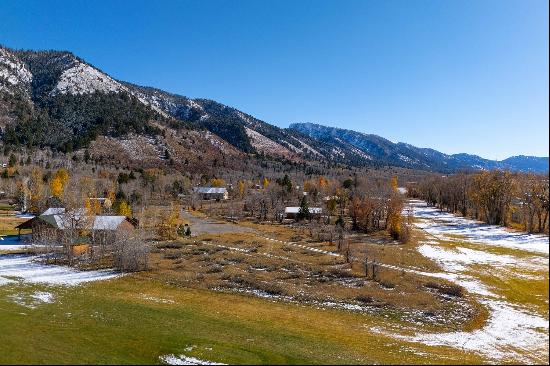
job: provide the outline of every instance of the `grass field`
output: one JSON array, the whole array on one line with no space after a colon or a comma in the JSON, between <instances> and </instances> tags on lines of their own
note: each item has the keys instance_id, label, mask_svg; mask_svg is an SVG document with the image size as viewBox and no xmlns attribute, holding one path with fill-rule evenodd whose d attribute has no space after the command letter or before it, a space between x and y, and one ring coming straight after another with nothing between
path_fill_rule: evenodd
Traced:
<instances>
[{"instance_id":1,"label":"grass field","mask_svg":"<svg viewBox=\"0 0 550 366\"><path fill-rule=\"evenodd\" d=\"M151 254L151 271L70 287L31 284L15 278L5 278L0 284L0 363L110 363L141 364L160 363L165 355L184 355L214 362L249 364L400 364L548 363L548 254L470 241L459 235L446 235L446 229L456 229L457 222L434 220L430 217L416 221L439 228L439 232L416 229L410 244L399 245L383 234L351 236L351 252L356 258L375 257L378 262L393 266L382 270L377 281L365 279L360 262L352 266L334 252L334 245L309 239L303 228L278 225L244 224L253 232L227 232L223 226L218 233L157 244ZM457 284L467 289L463 296L446 295L440 287ZM355 306L363 301L361 311L330 308L329 303Z\"/></svg>"},{"instance_id":2,"label":"grass field","mask_svg":"<svg viewBox=\"0 0 550 366\"><path fill-rule=\"evenodd\" d=\"M202 290L178 288L135 276L127 277L70 288L14 284L0 287L0 341L2 345L0 363L159 363L159 357L168 354L183 354L207 360L228 363L296 363L350 363L354 364L377 363L477 363L484 360L473 354L464 353L448 347L433 347L395 340L372 332L371 328L384 327L390 323L397 327L401 324L380 317L273 302L242 295L225 294ZM55 300L51 303L41 303L32 308L13 302L13 298L24 299L37 291L49 292Z\"/></svg>"}]
</instances>

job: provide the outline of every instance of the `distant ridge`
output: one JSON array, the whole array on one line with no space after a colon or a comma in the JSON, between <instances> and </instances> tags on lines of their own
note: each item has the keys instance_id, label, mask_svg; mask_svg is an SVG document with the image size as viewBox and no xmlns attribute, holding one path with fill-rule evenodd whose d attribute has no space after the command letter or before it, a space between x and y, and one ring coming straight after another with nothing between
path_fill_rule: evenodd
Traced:
<instances>
[{"instance_id":1,"label":"distant ridge","mask_svg":"<svg viewBox=\"0 0 550 366\"><path fill-rule=\"evenodd\" d=\"M404 143L394 143L376 135L369 134L311 123L292 123L290 128L326 143L334 145L343 150L348 149L357 149L364 153L369 159L380 161L388 165L399 166L417 169L442 171L507 169L517 171L544 173L549 171L549 157L519 156L513 156L501 161L487 159L474 155L464 153L448 155L429 148L420 148Z\"/></svg>"}]
</instances>

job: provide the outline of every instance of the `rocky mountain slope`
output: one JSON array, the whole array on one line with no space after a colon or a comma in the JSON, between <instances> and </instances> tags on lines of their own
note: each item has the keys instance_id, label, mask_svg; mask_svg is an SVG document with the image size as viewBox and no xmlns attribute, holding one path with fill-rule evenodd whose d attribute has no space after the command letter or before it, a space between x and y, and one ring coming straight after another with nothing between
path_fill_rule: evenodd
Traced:
<instances>
[{"instance_id":1,"label":"rocky mountain slope","mask_svg":"<svg viewBox=\"0 0 550 366\"><path fill-rule=\"evenodd\" d=\"M177 120L145 99L131 88L68 52L52 51L37 52L31 51L15 51L0 47L0 126L3 144L10 147L48 148L69 152L86 147L94 160L121 166L155 167L160 163L185 166L188 171L201 170L208 167L222 166L238 169L243 153L209 131L193 129L191 125Z\"/></svg>"},{"instance_id":2,"label":"rocky mountain slope","mask_svg":"<svg viewBox=\"0 0 550 366\"><path fill-rule=\"evenodd\" d=\"M466 154L448 155L429 149L422 149L403 143L395 144L381 137L311 124L295 124L287 129L279 128L236 109L208 99L192 99L154 88L140 86L117 80L69 52L61 51L21 51L0 47L0 126L3 143L8 146L45 147L63 151L72 151L86 147L111 146L116 140L123 152L142 136L148 141L166 140L166 134L179 137L178 146L185 146L188 154L199 153L190 145L193 140L206 149L201 154L217 154L231 151L231 154L259 154L275 159L282 159L305 163L309 161L331 164L344 164L354 166L372 166L389 165L417 169L446 172L461 169L482 169L505 168L538 171L548 169L548 159L541 161L536 158L518 157L501 162L495 162ZM170 149L154 147L145 151L167 150L170 155ZM181 137L190 135L186 131L194 131L191 139ZM149 158L157 153L148 153Z\"/></svg>"}]
</instances>

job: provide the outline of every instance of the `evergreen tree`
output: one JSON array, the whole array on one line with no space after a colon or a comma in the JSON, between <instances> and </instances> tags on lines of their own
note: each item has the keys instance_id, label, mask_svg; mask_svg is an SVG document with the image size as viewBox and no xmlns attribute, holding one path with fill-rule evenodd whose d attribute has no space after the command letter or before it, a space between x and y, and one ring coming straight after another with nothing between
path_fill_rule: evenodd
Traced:
<instances>
[{"instance_id":1,"label":"evergreen tree","mask_svg":"<svg viewBox=\"0 0 550 366\"><path fill-rule=\"evenodd\" d=\"M297 220L309 219L311 218L311 214L309 209L309 205L306 196L303 196L300 205L299 210L297 216Z\"/></svg>"},{"instance_id":2,"label":"evergreen tree","mask_svg":"<svg viewBox=\"0 0 550 366\"><path fill-rule=\"evenodd\" d=\"M16 156L12 153L11 152L9 159L8 166L10 167L14 167L16 165L17 161L17 160Z\"/></svg>"}]
</instances>

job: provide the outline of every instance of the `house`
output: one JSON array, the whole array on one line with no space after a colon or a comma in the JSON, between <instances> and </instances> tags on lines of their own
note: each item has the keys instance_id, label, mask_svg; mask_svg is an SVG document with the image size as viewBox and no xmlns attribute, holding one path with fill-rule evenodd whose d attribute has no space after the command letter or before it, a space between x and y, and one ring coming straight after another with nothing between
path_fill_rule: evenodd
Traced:
<instances>
[{"instance_id":1,"label":"house","mask_svg":"<svg viewBox=\"0 0 550 366\"><path fill-rule=\"evenodd\" d=\"M194 187L193 190L194 192L200 194L202 199L207 200L213 200L211 199L220 200L227 200L229 197L227 189L222 187L221 188L215 187Z\"/></svg>"},{"instance_id":2,"label":"house","mask_svg":"<svg viewBox=\"0 0 550 366\"><path fill-rule=\"evenodd\" d=\"M32 229L32 235L33 239L40 239L41 236L48 235L56 237L60 237L63 232L67 230L76 230L82 233L81 237L89 234L94 235L101 233L113 233L125 230L132 230L138 225L137 220L131 219L125 216L103 215L99 215L93 216L87 215L85 209L80 209L68 211L64 208L59 208L53 207L49 208L40 215L32 218L16 226L20 233L22 229Z\"/></svg>"},{"instance_id":3,"label":"house","mask_svg":"<svg viewBox=\"0 0 550 366\"><path fill-rule=\"evenodd\" d=\"M300 207L285 207L285 218L288 219L296 219L297 216L300 210ZM318 218L320 217L322 213L322 209L318 207L309 207L308 209L310 214L312 218Z\"/></svg>"}]
</instances>

